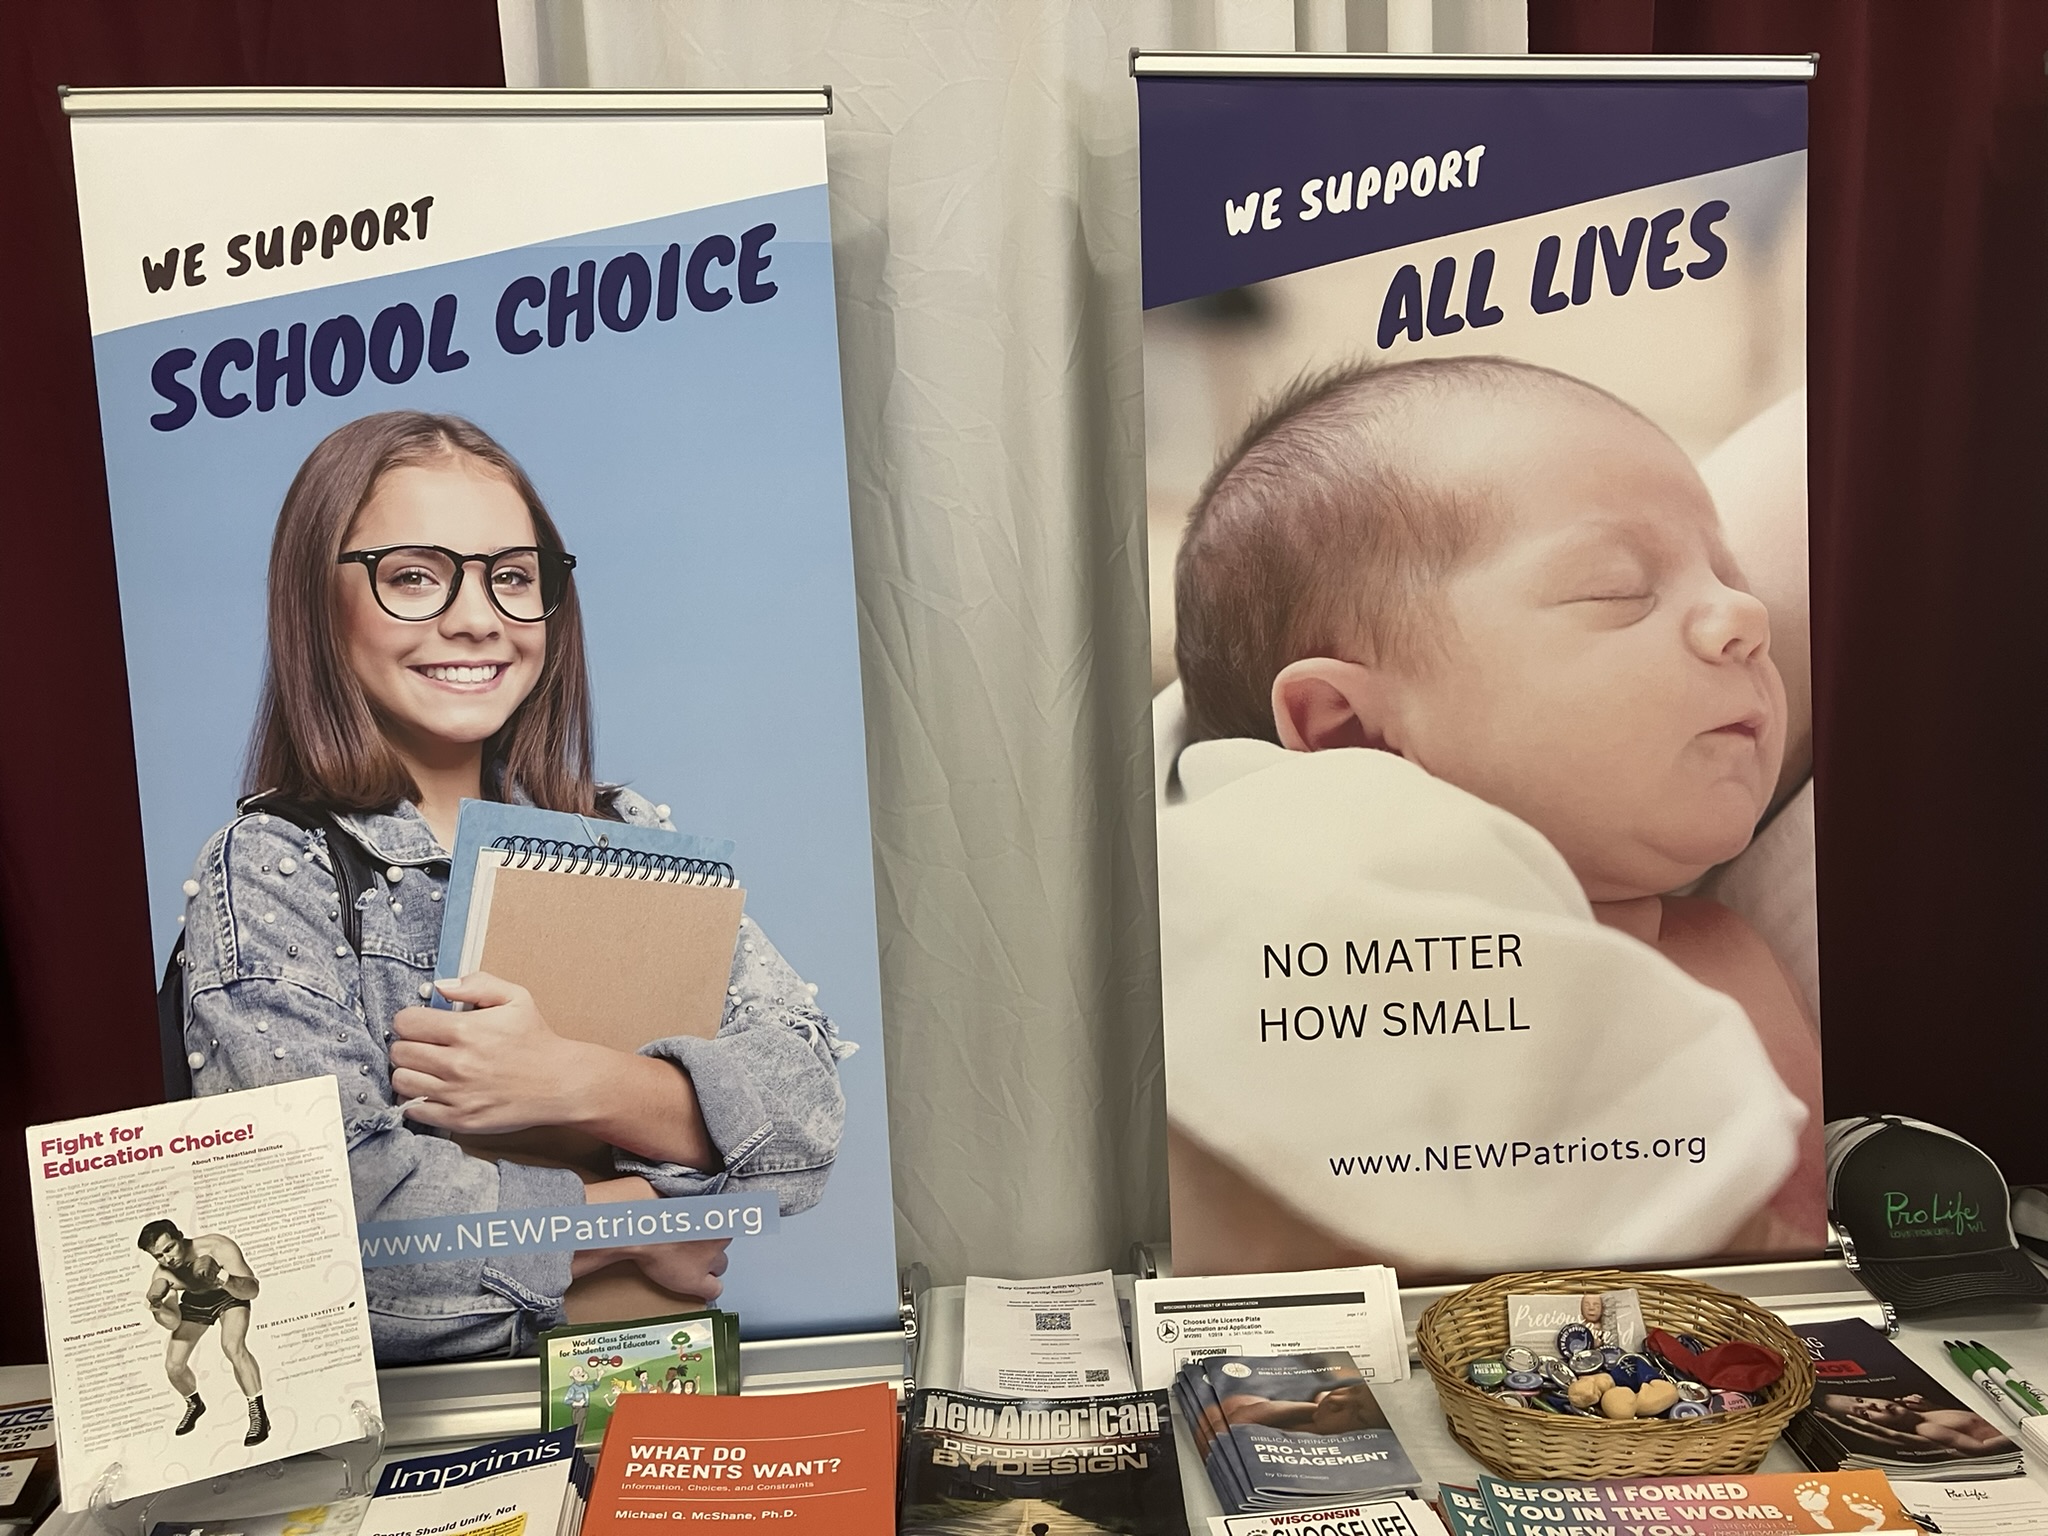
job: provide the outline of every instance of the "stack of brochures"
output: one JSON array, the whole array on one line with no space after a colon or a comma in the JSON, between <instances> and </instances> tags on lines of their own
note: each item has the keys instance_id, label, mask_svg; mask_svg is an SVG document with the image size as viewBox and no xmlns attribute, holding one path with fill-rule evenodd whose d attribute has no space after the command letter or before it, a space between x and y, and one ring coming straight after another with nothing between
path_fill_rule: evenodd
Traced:
<instances>
[{"instance_id":1,"label":"stack of brochures","mask_svg":"<svg viewBox=\"0 0 2048 1536\"><path fill-rule=\"evenodd\" d=\"M1352 1356L1342 1350L1274 1356L1214 1355L1182 1365L1173 1386L1220 1503L1229 1515L1416 1489L1421 1479Z\"/></svg>"},{"instance_id":2,"label":"stack of brochures","mask_svg":"<svg viewBox=\"0 0 2048 1536\"><path fill-rule=\"evenodd\" d=\"M1161 1391L1060 1398L1015 1398L944 1389L922 1389L910 1400L902 1447L900 1533L1111 1531L1127 1536L1181 1536L1188 1528L1166 1392Z\"/></svg>"},{"instance_id":3,"label":"stack of brochures","mask_svg":"<svg viewBox=\"0 0 2048 1536\"><path fill-rule=\"evenodd\" d=\"M2021 1469L2021 1451L2009 1427L1958 1399L1866 1321L1853 1319L1794 1325L1814 1360L1817 1382L1809 1405L1788 1424L1784 1439L1810 1467L1827 1472L1840 1468L1876 1468L1900 1479L1943 1480L2007 1476Z\"/></svg>"},{"instance_id":4,"label":"stack of brochures","mask_svg":"<svg viewBox=\"0 0 2048 1536\"><path fill-rule=\"evenodd\" d=\"M158 1523L150 1536L155 1536L334 1536L575 1536L580 1529L591 1478L568 1430L515 1436L467 1449L400 1460L386 1465L372 1495L271 1515L200 1522Z\"/></svg>"},{"instance_id":5,"label":"stack of brochures","mask_svg":"<svg viewBox=\"0 0 2048 1536\"><path fill-rule=\"evenodd\" d=\"M1114 1276L1107 1270L1024 1282L973 1276L966 1279L960 1388L1000 1396L1049 1400L1075 1396L1129 1394L1135 1387Z\"/></svg>"},{"instance_id":6,"label":"stack of brochures","mask_svg":"<svg viewBox=\"0 0 2048 1536\"><path fill-rule=\"evenodd\" d=\"M1522 1481L1483 1476L1476 1488L1441 1485L1441 1510L1453 1536L1556 1536L1560 1532L1669 1532L1692 1536L1793 1536L1797 1533L1854 1531L1867 1536L1920 1536L1921 1528L1908 1516L1882 1472L1871 1470L1820 1478L1804 1474L1692 1474L1666 1478L1584 1482Z\"/></svg>"},{"instance_id":7,"label":"stack of brochures","mask_svg":"<svg viewBox=\"0 0 2048 1536\"><path fill-rule=\"evenodd\" d=\"M543 1333L540 1340L543 1429L572 1428L578 1447L593 1449L601 1445L616 1408L623 1399L638 1395L731 1396L739 1392L739 1315L714 1308L600 1326L559 1328Z\"/></svg>"},{"instance_id":8,"label":"stack of brochures","mask_svg":"<svg viewBox=\"0 0 2048 1536\"><path fill-rule=\"evenodd\" d=\"M767 1526L784 1536L885 1536L894 1529L898 1418L894 1389L879 1384L829 1390L752 1396L636 1395L622 1398L608 1428L591 1488L587 1529L589 1536L638 1536L659 1521L671 1530L725 1525Z\"/></svg>"},{"instance_id":9,"label":"stack of brochures","mask_svg":"<svg viewBox=\"0 0 2048 1536\"><path fill-rule=\"evenodd\" d=\"M1149 1389L1169 1388L1178 1369L1208 1355L1274 1356L1321 1351L1345 1351L1368 1383L1406 1380L1410 1368L1403 1327L1397 1274L1390 1266L1370 1265L1283 1273L1144 1279L1135 1284L1130 1332L1137 1359L1138 1386Z\"/></svg>"}]
</instances>

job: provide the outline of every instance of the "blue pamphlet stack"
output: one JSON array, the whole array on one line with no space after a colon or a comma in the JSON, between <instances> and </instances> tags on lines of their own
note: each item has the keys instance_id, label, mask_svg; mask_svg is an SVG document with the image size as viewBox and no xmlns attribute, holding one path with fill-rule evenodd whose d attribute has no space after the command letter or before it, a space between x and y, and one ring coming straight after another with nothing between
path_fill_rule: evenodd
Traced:
<instances>
[{"instance_id":1,"label":"blue pamphlet stack","mask_svg":"<svg viewBox=\"0 0 2048 1536\"><path fill-rule=\"evenodd\" d=\"M1234 1514L1414 1489L1421 1478L1351 1356L1344 1351L1262 1357L1212 1356L1183 1364L1173 1384L1223 1509Z\"/></svg>"}]
</instances>

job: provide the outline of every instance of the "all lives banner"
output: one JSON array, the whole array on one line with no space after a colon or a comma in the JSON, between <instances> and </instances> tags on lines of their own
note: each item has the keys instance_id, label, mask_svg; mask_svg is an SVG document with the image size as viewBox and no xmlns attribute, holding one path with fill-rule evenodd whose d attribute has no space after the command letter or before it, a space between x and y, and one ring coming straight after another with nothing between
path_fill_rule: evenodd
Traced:
<instances>
[{"instance_id":1,"label":"all lives banner","mask_svg":"<svg viewBox=\"0 0 2048 1536\"><path fill-rule=\"evenodd\" d=\"M157 957L172 964L166 1062L198 1095L325 1074L338 1079L380 1361L529 1349L539 1328L576 1320L673 1311L717 1290L754 1337L871 1329L893 1320L895 1287L873 878L820 94L207 92L77 92L69 97ZM492 963L459 987L465 947Z\"/></svg>"},{"instance_id":2,"label":"all lives banner","mask_svg":"<svg viewBox=\"0 0 2048 1536\"><path fill-rule=\"evenodd\" d=\"M1308 78L1198 57L1138 58L1160 885L1175 1267L1195 1274L1387 1260L1409 1279L1519 1267L1816 1252L1824 1243L1805 487L1806 60L1687 61L1683 78L1585 78L1539 60Z\"/></svg>"}]
</instances>

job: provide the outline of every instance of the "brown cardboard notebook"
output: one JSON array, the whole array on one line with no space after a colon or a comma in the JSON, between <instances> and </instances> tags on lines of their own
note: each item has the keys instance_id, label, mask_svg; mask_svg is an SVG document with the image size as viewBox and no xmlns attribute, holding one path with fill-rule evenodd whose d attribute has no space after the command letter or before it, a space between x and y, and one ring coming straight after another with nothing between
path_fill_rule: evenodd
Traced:
<instances>
[{"instance_id":1,"label":"brown cardboard notebook","mask_svg":"<svg viewBox=\"0 0 2048 1536\"><path fill-rule=\"evenodd\" d=\"M520 867L519 855L486 848L479 856L461 962L462 975L481 970L528 988L550 1028L564 1036L632 1053L654 1040L680 1035L711 1038L720 1026L744 901L740 887L671 880L657 861L570 861L558 867ZM609 1148L579 1132L540 1126L523 1132L457 1138L472 1156L574 1168L588 1180L614 1177ZM637 1268L620 1264L578 1281L568 1295L569 1316L573 1322L608 1321L674 1310L678 1298L642 1279Z\"/></svg>"}]
</instances>

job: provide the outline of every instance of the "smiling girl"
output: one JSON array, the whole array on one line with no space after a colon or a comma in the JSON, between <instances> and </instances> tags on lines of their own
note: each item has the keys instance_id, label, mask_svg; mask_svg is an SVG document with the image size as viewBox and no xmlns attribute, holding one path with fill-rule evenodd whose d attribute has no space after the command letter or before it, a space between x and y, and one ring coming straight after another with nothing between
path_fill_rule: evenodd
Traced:
<instances>
[{"instance_id":1,"label":"smiling girl","mask_svg":"<svg viewBox=\"0 0 2048 1536\"><path fill-rule=\"evenodd\" d=\"M817 1202L836 1152L845 1114L836 1062L851 1051L758 926L744 918L717 1037L666 1039L632 1055L556 1036L525 989L486 974L436 980L440 917L461 800L495 799L652 826L667 824L667 809L593 779L590 696L573 559L524 471L488 434L457 418L396 411L349 422L320 442L295 477L278 518L269 568L268 659L240 815L208 841L186 886L184 1043L195 1092L202 1095L331 1073L340 1085L359 1222L731 1191L771 1192L786 1215ZM624 1263L681 1297L715 1299L726 1264L723 1242L682 1242L371 1269L365 1273L377 1354L385 1362L528 1350L538 1330L559 1324L571 1279ZM490 1133L569 1126L611 1146L617 1176L586 1184L571 1170L473 1158L442 1133ZM338 874L349 861L376 871L358 900L359 942L349 943ZM459 1014L424 1006L434 990L472 1008Z\"/></svg>"}]
</instances>

